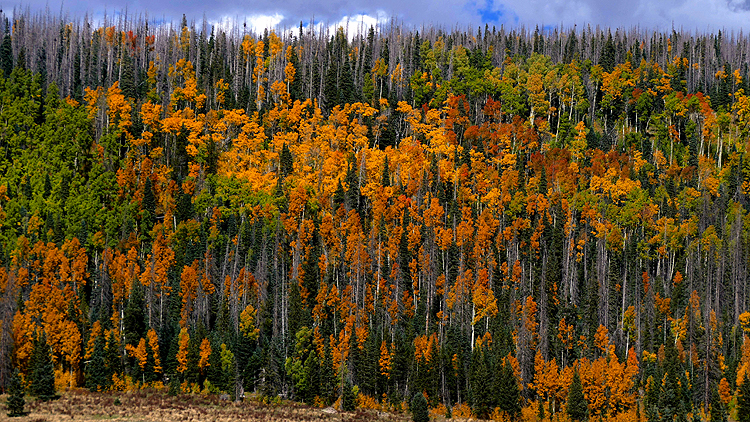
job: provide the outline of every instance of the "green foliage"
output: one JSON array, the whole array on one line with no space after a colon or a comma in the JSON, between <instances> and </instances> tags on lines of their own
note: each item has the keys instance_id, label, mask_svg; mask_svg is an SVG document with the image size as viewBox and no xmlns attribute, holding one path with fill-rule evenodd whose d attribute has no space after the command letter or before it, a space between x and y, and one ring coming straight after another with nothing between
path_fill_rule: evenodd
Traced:
<instances>
[{"instance_id":1,"label":"green foliage","mask_svg":"<svg viewBox=\"0 0 750 422\"><path fill-rule=\"evenodd\" d=\"M427 401L424 396L421 392L416 392L413 397L410 404L410 410L412 414L412 418L413 422L429 422L430 419L428 411L428 405Z\"/></svg>"},{"instance_id":2,"label":"green foliage","mask_svg":"<svg viewBox=\"0 0 750 422\"><path fill-rule=\"evenodd\" d=\"M577 370L574 374L572 382L569 389L566 410L571 419L575 421L581 421L585 420L588 414L588 404L584 396L580 377Z\"/></svg>"},{"instance_id":3,"label":"green foliage","mask_svg":"<svg viewBox=\"0 0 750 422\"><path fill-rule=\"evenodd\" d=\"M750 378L746 372L742 384L738 389L736 405L736 413L738 422L750 422Z\"/></svg>"},{"instance_id":4,"label":"green foliage","mask_svg":"<svg viewBox=\"0 0 750 422\"><path fill-rule=\"evenodd\" d=\"M55 376L54 367L51 354L51 350L48 344L46 333L42 332L41 335L37 335L34 341L30 367L30 383L31 381L30 393L42 401L48 401L56 399L59 397L56 393L55 386Z\"/></svg>"},{"instance_id":5,"label":"green foliage","mask_svg":"<svg viewBox=\"0 0 750 422\"><path fill-rule=\"evenodd\" d=\"M301 327L296 336L295 354L287 359L285 365L287 374L290 375L294 383L294 390L295 396L307 403L312 404L316 395L318 395L320 386L319 377L319 364L318 355L312 343L312 330L306 327Z\"/></svg>"},{"instance_id":6,"label":"green foliage","mask_svg":"<svg viewBox=\"0 0 750 422\"><path fill-rule=\"evenodd\" d=\"M354 390L354 388L348 378L346 378L342 387L342 410L347 412L351 412L355 410L356 406L356 396Z\"/></svg>"},{"instance_id":7,"label":"green foliage","mask_svg":"<svg viewBox=\"0 0 750 422\"><path fill-rule=\"evenodd\" d=\"M132 284L130 297L124 312L124 337L126 345L137 346L141 338L145 338L146 330L146 320L143 291L141 284L136 278Z\"/></svg>"},{"instance_id":8,"label":"green foliage","mask_svg":"<svg viewBox=\"0 0 750 422\"><path fill-rule=\"evenodd\" d=\"M85 367L86 375L85 386L91 391L101 391L106 389L111 383L105 355L105 339L100 336L95 339L94 348L90 360Z\"/></svg>"},{"instance_id":9,"label":"green foliage","mask_svg":"<svg viewBox=\"0 0 750 422\"><path fill-rule=\"evenodd\" d=\"M18 368L15 368L12 375L7 391L8 397L6 402L7 414L10 417L17 417L25 415L24 406L25 408L25 391L21 381L21 377Z\"/></svg>"},{"instance_id":10,"label":"green foliage","mask_svg":"<svg viewBox=\"0 0 750 422\"><path fill-rule=\"evenodd\" d=\"M499 371L496 371L497 383L496 392L498 407L509 415L512 420L517 420L520 415L521 409L521 394L515 374L510 364L506 363L499 366Z\"/></svg>"}]
</instances>

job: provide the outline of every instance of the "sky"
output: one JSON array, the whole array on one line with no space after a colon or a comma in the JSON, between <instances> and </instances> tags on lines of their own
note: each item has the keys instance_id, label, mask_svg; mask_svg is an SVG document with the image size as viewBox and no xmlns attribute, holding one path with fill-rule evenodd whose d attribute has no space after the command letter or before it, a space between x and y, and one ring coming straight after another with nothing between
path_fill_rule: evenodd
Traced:
<instances>
[{"instance_id":1,"label":"sky","mask_svg":"<svg viewBox=\"0 0 750 422\"><path fill-rule=\"evenodd\" d=\"M82 16L85 12L96 17L126 10L130 14L146 14L153 19L179 22L184 13L190 21L200 22L204 17L213 24L247 23L248 27L260 32L265 28L297 28L301 21L306 27L310 22L331 27L346 26L352 31L380 23L387 23L394 19L397 23L418 28L422 26L441 26L447 29L492 26L560 27L569 28L576 24L617 28L630 28L634 26L648 30L664 30L709 31L750 29L750 0L470 0L199 0L90 0L86 1L42 0L29 0L25 2L1 5L6 9L20 8L43 11L46 7L55 14L59 11L74 16Z\"/></svg>"}]
</instances>

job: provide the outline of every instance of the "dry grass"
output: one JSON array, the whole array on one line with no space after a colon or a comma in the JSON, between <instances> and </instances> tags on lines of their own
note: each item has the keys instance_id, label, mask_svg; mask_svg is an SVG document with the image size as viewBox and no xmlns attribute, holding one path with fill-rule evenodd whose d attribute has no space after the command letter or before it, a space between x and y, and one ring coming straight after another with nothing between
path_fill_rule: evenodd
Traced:
<instances>
[{"instance_id":1,"label":"dry grass","mask_svg":"<svg viewBox=\"0 0 750 422\"><path fill-rule=\"evenodd\" d=\"M411 419L406 415L402 415L369 410L346 413L338 412L331 414L319 409L292 402L284 402L279 405L266 405L253 400L236 403L221 400L215 396L189 395L169 396L163 392L144 390L132 393L91 393L87 391L74 391L63 393L61 399L50 402L39 402L27 397L26 411L30 414L19 418L10 418L6 416L5 402L7 397L0 397L0 420L9 420L21 422L103 421L112 420L120 421L159 422L191 422L278 421L302 422L307 421L322 421L363 422L368 421L405 422Z\"/></svg>"}]
</instances>

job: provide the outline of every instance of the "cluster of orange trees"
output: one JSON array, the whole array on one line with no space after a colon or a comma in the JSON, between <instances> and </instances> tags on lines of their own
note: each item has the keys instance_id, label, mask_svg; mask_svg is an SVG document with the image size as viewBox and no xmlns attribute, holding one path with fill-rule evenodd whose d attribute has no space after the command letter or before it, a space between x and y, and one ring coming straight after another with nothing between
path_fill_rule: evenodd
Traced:
<instances>
[{"instance_id":1,"label":"cluster of orange trees","mask_svg":"<svg viewBox=\"0 0 750 422\"><path fill-rule=\"evenodd\" d=\"M57 50L28 38L42 30L31 18L16 20L0 46L0 68L11 62L0 82L0 385L7 385L14 367L32 384L36 339L47 339L58 389L81 387L100 390L170 385L188 391L276 394L325 406L354 389L362 406L399 405L421 391L433 408L495 418L601 418L665 420L692 414L721 418L733 409L750 362L748 291L748 115L744 63L737 63L721 34L698 36L591 32L505 32L401 34L399 27L350 39L340 30L328 39L308 31L281 36L199 31L185 21L178 30L128 23L93 30L87 22L51 25L68 42Z\"/></svg>"}]
</instances>

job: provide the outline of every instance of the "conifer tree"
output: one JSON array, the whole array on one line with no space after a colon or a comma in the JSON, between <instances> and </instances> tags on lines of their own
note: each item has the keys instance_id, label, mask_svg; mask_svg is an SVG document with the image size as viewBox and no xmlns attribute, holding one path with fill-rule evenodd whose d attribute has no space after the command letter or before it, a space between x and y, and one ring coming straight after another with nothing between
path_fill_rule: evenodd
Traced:
<instances>
[{"instance_id":1,"label":"conifer tree","mask_svg":"<svg viewBox=\"0 0 750 422\"><path fill-rule=\"evenodd\" d=\"M1 44L0 45L0 67L3 71L5 78L9 78L11 73L13 69L13 61L12 42L10 32L10 25L8 20L6 17L4 26L5 28L5 33Z\"/></svg>"},{"instance_id":2,"label":"conifer tree","mask_svg":"<svg viewBox=\"0 0 750 422\"><path fill-rule=\"evenodd\" d=\"M521 412L520 393L515 375L511 366L507 363L503 363L497 376L497 393L498 405L500 409L507 413L511 420L517 420Z\"/></svg>"},{"instance_id":3,"label":"conifer tree","mask_svg":"<svg viewBox=\"0 0 750 422\"><path fill-rule=\"evenodd\" d=\"M289 149L288 145L284 142L282 149L280 157L280 171L283 176L289 175L293 170L293 157Z\"/></svg>"},{"instance_id":4,"label":"conifer tree","mask_svg":"<svg viewBox=\"0 0 750 422\"><path fill-rule=\"evenodd\" d=\"M18 417L24 415L25 400L24 396L25 392L21 380L20 374L18 368L15 368L8 387L8 397L6 405L7 409L7 415L11 417Z\"/></svg>"},{"instance_id":5,"label":"conifer tree","mask_svg":"<svg viewBox=\"0 0 750 422\"><path fill-rule=\"evenodd\" d=\"M33 345L31 368L31 394L43 401L53 400L57 398L55 387L55 376L53 363L50 348L47 342L46 334L44 332L40 335L37 335Z\"/></svg>"},{"instance_id":6,"label":"conifer tree","mask_svg":"<svg viewBox=\"0 0 750 422\"><path fill-rule=\"evenodd\" d=\"M413 422L429 422L428 404L424 396L421 392L417 392L413 397L410 404L411 408L412 418Z\"/></svg>"},{"instance_id":7,"label":"conifer tree","mask_svg":"<svg viewBox=\"0 0 750 422\"><path fill-rule=\"evenodd\" d=\"M345 377L342 394L342 410L349 412L354 411L356 407L356 399L351 382Z\"/></svg>"},{"instance_id":8,"label":"conifer tree","mask_svg":"<svg viewBox=\"0 0 750 422\"><path fill-rule=\"evenodd\" d=\"M587 416L588 408L584 395L580 377L577 371L574 374L572 382L569 391L567 401L567 413L572 420L580 421L585 420Z\"/></svg>"},{"instance_id":9,"label":"conifer tree","mask_svg":"<svg viewBox=\"0 0 750 422\"><path fill-rule=\"evenodd\" d=\"M153 185L150 177L146 177L144 189L142 207L143 205L142 229L144 233L148 232L151 228L155 217L156 201L153 189Z\"/></svg>"},{"instance_id":10,"label":"conifer tree","mask_svg":"<svg viewBox=\"0 0 750 422\"><path fill-rule=\"evenodd\" d=\"M146 329L146 316L144 311L145 305L141 284L138 279L134 279L132 284L130 297L124 312L124 338L127 345L137 346L141 338L145 337Z\"/></svg>"},{"instance_id":11,"label":"conifer tree","mask_svg":"<svg viewBox=\"0 0 750 422\"><path fill-rule=\"evenodd\" d=\"M95 340L94 349L92 353L90 361L86 365L86 375L85 386L91 391L96 391L104 389L109 385L109 380L105 357L105 340L100 336Z\"/></svg>"},{"instance_id":12,"label":"conifer tree","mask_svg":"<svg viewBox=\"0 0 750 422\"><path fill-rule=\"evenodd\" d=\"M737 411L737 422L750 422L750 379L747 373L745 373L742 383L738 390L736 407Z\"/></svg>"}]
</instances>

